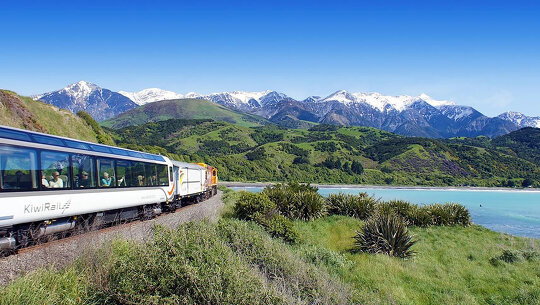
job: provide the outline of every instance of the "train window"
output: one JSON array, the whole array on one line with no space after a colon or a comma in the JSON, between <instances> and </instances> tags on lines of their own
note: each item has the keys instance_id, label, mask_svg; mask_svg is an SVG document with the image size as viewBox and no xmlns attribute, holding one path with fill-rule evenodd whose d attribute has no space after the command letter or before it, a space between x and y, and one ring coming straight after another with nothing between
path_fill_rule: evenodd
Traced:
<instances>
[{"instance_id":1,"label":"train window","mask_svg":"<svg viewBox=\"0 0 540 305\"><path fill-rule=\"evenodd\" d=\"M156 165L157 169L157 173L158 181L159 185L164 186L168 186L169 184L167 166L165 165Z\"/></svg>"},{"instance_id":2,"label":"train window","mask_svg":"<svg viewBox=\"0 0 540 305\"><path fill-rule=\"evenodd\" d=\"M110 149L107 147L99 145L89 144L89 145L94 151L106 153L111 153Z\"/></svg>"},{"instance_id":3,"label":"train window","mask_svg":"<svg viewBox=\"0 0 540 305\"><path fill-rule=\"evenodd\" d=\"M116 186L116 182L114 166L114 161L110 159L103 159L99 158L97 164L98 170L99 186L102 187L114 187Z\"/></svg>"},{"instance_id":4,"label":"train window","mask_svg":"<svg viewBox=\"0 0 540 305\"><path fill-rule=\"evenodd\" d=\"M110 147L110 150L115 154L125 156L129 156L128 152L122 149L121 149Z\"/></svg>"},{"instance_id":5,"label":"train window","mask_svg":"<svg viewBox=\"0 0 540 305\"><path fill-rule=\"evenodd\" d=\"M173 182L173 168L171 167L169 167L169 181L172 182Z\"/></svg>"},{"instance_id":6,"label":"train window","mask_svg":"<svg viewBox=\"0 0 540 305\"><path fill-rule=\"evenodd\" d=\"M31 149L22 148L0 145L0 188L3 190L34 190L38 188L37 177L36 173L37 167L37 154L35 150Z\"/></svg>"},{"instance_id":7,"label":"train window","mask_svg":"<svg viewBox=\"0 0 540 305\"><path fill-rule=\"evenodd\" d=\"M33 134L35 135L32 135L33 138L36 142L44 144L60 146L64 146L64 143L59 139L47 136L39 135Z\"/></svg>"},{"instance_id":8,"label":"train window","mask_svg":"<svg viewBox=\"0 0 540 305\"><path fill-rule=\"evenodd\" d=\"M128 154L133 157L140 158L144 158L144 157L141 153L134 151L128 151Z\"/></svg>"},{"instance_id":9,"label":"train window","mask_svg":"<svg viewBox=\"0 0 540 305\"><path fill-rule=\"evenodd\" d=\"M120 187L127 187L134 186L137 184L132 184L133 180L132 177L132 173L131 166L132 162L128 161L123 161L117 160L116 163L116 177L117 185Z\"/></svg>"},{"instance_id":10,"label":"train window","mask_svg":"<svg viewBox=\"0 0 540 305\"><path fill-rule=\"evenodd\" d=\"M42 151L40 155L41 157L41 161L42 183L42 187L46 189L65 189L70 188L70 180L71 182L70 171L69 154L56 152ZM47 180L48 184L45 183Z\"/></svg>"},{"instance_id":11,"label":"train window","mask_svg":"<svg viewBox=\"0 0 540 305\"><path fill-rule=\"evenodd\" d=\"M29 136L29 135L23 132L12 130L11 130L0 128L0 137L5 138L17 140L27 141L30 142L32 141Z\"/></svg>"},{"instance_id":12,"label":"train window","mask_svg":"<svg viewBox=\"0 0 540 305\"><path fill-rule=\"evenodd\" d=\"M131 165L132 173L132 186L145 186L146 176L145 170L145 166L143 162L132 162L132 167Z\"/></svg>"},{"instance_id":13,"label":"train window","mask_svg":"<svg viewBox=\"0 0 540 305\"><path fill-rule=\"evenodd\" d=\"M89 146L87 144L75 141L64 139L65 145L71 148L81 149L86 150L90 150Z\"/></svg>"},{"instance_id":14,"label":"train window","mask_svg":"<svg viewBox=\"0 0 540 305\"><path fill-rule=\"evenodd\" d=\"M158 185L157 173L156 169L156 165L154 164L149 163L145 163L145 174L146 172L145 178L146 176L145 185L148 186L153 186Z\"/></svg>"},{"instance_id":15,"label":"train window","mask_svg":"<svg viewBox=\"0 0 540 305\"><path fill-rule=\"evenodd\" d=\"M86 155L77 154L72 155L72 160L74 187L77 188L92 188L96 186L95 179L94 161L94 157Z\"/></svg>"}]
</instances>

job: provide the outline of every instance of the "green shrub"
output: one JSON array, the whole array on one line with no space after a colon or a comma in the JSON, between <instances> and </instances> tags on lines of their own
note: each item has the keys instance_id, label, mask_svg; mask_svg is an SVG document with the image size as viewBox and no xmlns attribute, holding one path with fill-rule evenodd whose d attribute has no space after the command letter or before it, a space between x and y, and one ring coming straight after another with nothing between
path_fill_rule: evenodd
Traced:
<instances>
[{"instance_id":1,"label":"green shrub","mask_svg":"<svg viewBox=\"0 0 540 305\"><path fill-rule=\"evenodd\" d=\"M427 227L431 225L432 225L432 217L428 207L424 206L412 205L407 218L409 225L412 225L422 227Z\"/></svg>"},{"instance_id":2,"label":"green shrub","mask_svg":"<svg viewBox=\"0 0 540 305\"><path fill-rule=\"evenodd\" d=\"M296 193L293 193L287 206L281 206L281 212L286 216L292 219L305 220L310 220L318 218L326 215L326 206L324 198L316 192L308 191L301 191Z\"/></svg>"},{"instance_id":3,"label":"green shrub","mask_svg":"<svg viewBox=\"0 0 540 305\"><path fill-rule=\"evenodd\" d=\"M494 266L498 266L501 265L501 262L512 263L520 262L522 254L518 251L507 250L503 250L502 254L498 256L490 258L489 262Z\"/></svg>"},{"instance_id":4,"label":"green shrub","mask_svg":"<svg viewBox=\"0 0 540 305\"><path fill-rule=\"evenodd\" d=\"M292 190L281 184L279 184L272 186L268 186L263 190L262 194L264 194L275 204L280 207L280 211L282 206L286 206L287 205L291 195L293 192Z\"/></svg>"},{"instance_id":5,"label":"green shrub","mask_svg":"<svg viewBox=\"0 0 540 305\"><path fill-rule=\"evenodd\" d=\"M455 225L468 226L472 224L471 216L469 210L462 205L461 204L449 203L451 204L446 204L451 211L452 211L453 219L453 225Z\"/></svg>"},{"instance_id":6,"label":"green shrub","mask_svg":"<svg viewBox=\"0 0 540 305\"><path fill-rule=\"evenodd\" d=\"M284 241L292 243L296 242L298 235L294 228L292 221L280 214L275 203L270 200L266 194L262 193L258 193L240 192L240 194L235 205L235 215L240 219L247 220L251 220L264 227L266 231L275 237L282 238Z\"/></svg>"},{"instance_id":7,"label":"green shrub","mask_svg":"<svg viewBox=\"0 0 540 305\"><path fill-rule=\"evenodd\" d=\"M289 243L293 243L297 242L299 236L296 230L292 221L284 216L279 214L265 215L261 213L255 213L253 216L253 220L260 225L264 227L267 232L274 237L280 238Z\"/></svg>"},{"instance_id":8,"label":"green shrub","mask_svg":"<svg viewBox=\"0 0 540 305\"><path fill-rule=\"evenodd\" d=\"M377 201L374 197L370 196L366 193L361 193L357 195L352 195L340 193L338 194L332 194L327 197L327 202L328 210L329 214L332 214L349 216L361 219L366 219L372 215L374 211Z\"/></svg>"},{"instance_id":9,"label":"green shrub","mask_svg":"<svg viewBox=\"0 0 540 305\"><path fill-rule=\"evenodd\" d=\"M540 259L540 253L537 252L533 250L524 250L526 251L522 251L522 255L525 260L530 261L536 261Z\"/></svg>"},{"instance_id":10,"label":"green shrub","mask_svg":"<svg viewBox=\"0 0 540 305\"><path fill-rule=\"evenodd\" d=\"M504 250L502 254L499 257L500 260L505 262L508 263L514 263L520 261L520 255L518 252L509 250Z\"/></svg>"},{"instance_id":11,"label":"green shrub","mask_svg":"<svg viewBox=\"0 0 540 305\"><path fill-rule=\"evenodd\" d=\"M449 226L456 225L467 226L471 224L471 217L469 212L464 206L457 204L450 203L452 204L435 204L426 206L432 218L432 224L440 226Z\"/></svg>"},{"instance_id":12,"label":"green shrub","mask_svg":"<svg viewBox=\"0 0 540 305\"><path fill-rule=\"evenodd\" d=\"M287 185L279 184L265 188L262 193L266 195L270 200L276 204L281 214L291 219L309 220L324 216L326 213L326 204L324 198L317 192L318 188L303 184L292 183Z\"/></svg>"},{"instance_id":13,"label":"green shrub","mask_svg":"<svg viewBox=\"0 0 540 305\"><path fill-rule=\"evenodd\" d=\"M510 250L503 250L501 255L490 258L489 262L495 266L499 266L502 262L511 263L515 263L520 261L524 259L530 262L536 261L540 258L540 254L533 250L514 251Z\"/></svg>"},{"instance_id":14,"label":"green shrub","mask_svg":"<svg viewBox=\"0 0 540 305\"><path fill-rule=\"evenodd\" d=\"M239 196L236 202L234 209L235 215L240 219L249 220L253 220L254 213L259 213L265 215L277 213L277 207L275 203L270 200L266 194L262 193L253 193L242 191Z\"/></svg>"},{"instance_id":15,"label":"green shrub","mask_svg":"<svg viewBox=\"0 0 540 305\"><path fill-rule=\"evenodd\" d=\"M356 250L368 253L379 253L402 258L407 258L412 256L414 252L411 248L416 242L408 231L406 222L399 216L394 213L379 212L369 219L355 237L355 242Z\"/></svg>"},{"instance_id":16,"label":"green shrub","mask_svg":"<svg viewBox=\"0 0 540 305\"><path fill-rule=\"evenodd\" d=\"M403 200L389 200L391 201L384 202L379 205L384 205L387 209L392 211L393 212L397 215L408 221L409 221L410 215L411 215L411 211L415 205Z\"/></svg>"}]
</instances>

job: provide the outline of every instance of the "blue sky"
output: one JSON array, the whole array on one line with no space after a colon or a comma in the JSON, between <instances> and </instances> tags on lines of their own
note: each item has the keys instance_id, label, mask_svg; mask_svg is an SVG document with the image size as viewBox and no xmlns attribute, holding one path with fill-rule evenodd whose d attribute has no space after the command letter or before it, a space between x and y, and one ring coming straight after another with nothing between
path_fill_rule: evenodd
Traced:
<instances>
[{"instance_id":1,"label":"blue sky","mask_svg":"<svg viewBox=\"0 0 540 305\"><path fill-rule=\"evenodd\" d=\"M522 1L383 1L326 1L218 1L191 2L165 1L52 1L4 1L0 21L0 87L26 95L55 90L80 80L88 80L108 89L133 91L151 87L157 87L183 93L191 91L206 93L235 90L278 90L296 98L304 98L310 95L327 95L339 88L355 92L374 91L393 95L426 93L438 99L446 99L473 106L488 115L495 115L507 110L521 111L529 115L540 115L540 4Z\"/></svg>"}]
</instances>

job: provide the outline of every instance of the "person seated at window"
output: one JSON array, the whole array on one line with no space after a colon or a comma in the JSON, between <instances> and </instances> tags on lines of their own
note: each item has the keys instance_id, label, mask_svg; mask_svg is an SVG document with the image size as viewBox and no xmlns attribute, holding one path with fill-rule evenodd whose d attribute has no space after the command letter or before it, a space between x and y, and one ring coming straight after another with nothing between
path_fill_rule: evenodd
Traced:
<instances>
[{"instance_id":1,"label":"person seated at window","mask_svg":"<svg viewBox=\"0 0 540 305\"><path fill-rule=\"evenodd\" d=\"M144 176L140 175L138 175L137 178L138 182L138 186L144 186Z\"/></svg>"},{"instance_id":2,"label":"person seated at window","mask_svg":"<svg viewBox=\"0 0 540 305\"><path fill-rule=\"evenodd\" d=\"M24 173L20 170L15 173L16 179L16 188L19 189L23 188L23 179Z\"/></svg>"},{"instance_id":3,"label":"person seated at window","mask_svg":"<svg viewBox=\"0 0 540 305\"><path fill-rule=\"evenodd\" d=\"M91 186L90 183L88 172L84 171L80 174L80 176L78 180L78 186L82 188L89 187Z\"/></svg>"},{"instance_id":4,"label":"person seated at window","mask_svg":"<svg viewBox=\"0 0 540 305\"><path fill-rule=\"evenodd\" d=\"M110 187L112 182L112 179L107 172L104 172L103 174L103 178L101 180L101 186L104 187Z\"/></svg>"},{"instance_id":5,"label":"person seated at window","mask_svg":"<svg viewBox=\"0 0 540 305\"><path fill-rule=\"evenodd\" d=\"M62 179L60 177L60 173L57 171L56 170L53 174L53 181L52 179L49 183L49 187L52 188L64 188L64 183Z\"/></svg>"},{"instance_id":6,"label":"person seated at window","mask_svg":"<svg viewBox=\"0 0 540 305\"><path fill-rule=\"evenodd\" d=\"M150 185L158 185L157 181L157 177L158 176L154 175L150 177L150 182L149 180Z\"/></svg>"},{"instance_id":7,"label":"person seated at window","mask_svg":"<svg viewBox=\"0 0 540 305\"><path fill-rule=\"evenodd\" d=\"M43 188L50 188L50 186L49 182L46 178L46 176L43 172L41 175L41 184Z\"/></svg>"}]
</instances>

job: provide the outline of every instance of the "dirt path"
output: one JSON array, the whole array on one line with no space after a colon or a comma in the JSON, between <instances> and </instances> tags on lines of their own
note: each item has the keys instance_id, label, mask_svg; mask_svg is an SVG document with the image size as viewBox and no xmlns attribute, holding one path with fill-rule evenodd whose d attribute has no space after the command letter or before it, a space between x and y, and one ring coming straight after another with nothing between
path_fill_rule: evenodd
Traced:
<instances>
[{"instance_id":1,"label":"dirt path","mask_svg":"<svg viewBox=\"0 0 540 305\"><path fill-rule=\"evenodd\" d=\"M223 205L222 198L222 193L220 190L217 195L201 203L181 208L174 213L166 214L151 220L145 221L137 221L75 236L60 240L54 241L35 247L23 250L19 254L0 259L0 285L4 285L21 275L41 267L50 266L63 266L70 263L86 251L100 246L116 238L123 238L138 241L142 241L150 237L152 228L156 224L164 225L172 228L182 223L206 219L214 221L218 218L219 212Z\"/></svg>"}]
</instances>

